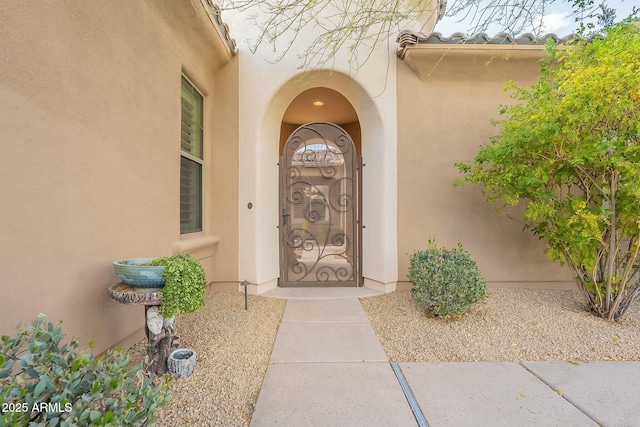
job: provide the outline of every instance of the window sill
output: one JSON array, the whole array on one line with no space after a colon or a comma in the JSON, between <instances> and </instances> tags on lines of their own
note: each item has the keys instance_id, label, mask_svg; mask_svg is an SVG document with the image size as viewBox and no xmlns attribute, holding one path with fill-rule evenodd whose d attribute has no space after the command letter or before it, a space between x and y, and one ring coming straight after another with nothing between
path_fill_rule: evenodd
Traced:
<instances>
[{"instance_id":1,"label":"window sill","mask_svg":"<svg viewBox=\"0 0 640 427\"><path fill-rule=\"evenodd\" d=\"M217 246L221 239L217 236L205 235L200 235L198 236L188 237L173 242L171 246L172 252L176 254L187 252L191 253L196 251L207 250L214 253Z\"/></svg>"}]
</instances>

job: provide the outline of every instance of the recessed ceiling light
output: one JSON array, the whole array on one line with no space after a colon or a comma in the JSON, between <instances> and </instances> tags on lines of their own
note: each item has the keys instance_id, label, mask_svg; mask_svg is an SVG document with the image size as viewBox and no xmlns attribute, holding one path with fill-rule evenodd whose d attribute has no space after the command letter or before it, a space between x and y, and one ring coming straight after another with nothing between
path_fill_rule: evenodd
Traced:
<instances>
[{"instance_id":1,"label":"recessed ceiling light","mask_svg":"<svg viewBox=\"0 0 640 427\"><path fill-rule=\"evenodd\" d=\"M320 100L318 100L313 102L313 105L319 107L324 105L324 102Z\"/></svg>"}]
</instances>

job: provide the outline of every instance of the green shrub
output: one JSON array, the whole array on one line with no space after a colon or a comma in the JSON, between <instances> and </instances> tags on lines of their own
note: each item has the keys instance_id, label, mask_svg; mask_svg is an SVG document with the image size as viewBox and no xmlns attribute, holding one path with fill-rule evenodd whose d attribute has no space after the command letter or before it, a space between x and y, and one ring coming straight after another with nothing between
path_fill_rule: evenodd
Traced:
<instances>
[{"instance_id":1,"label":"green shrub","mask_svg":"<svg viewBox=\"0 0 640 427\"><path fill-rule=\"evenodd\" d=\"M162 274L165 284L160 293L163 297L160 312L163 317L167 319L175 317L176 315L190 313L204 307L204 295L207 288L206 275L199 261L189 254L185 253L169 257L159 258L152 261L151 265L160 265L166 267Z\"/></svg>"},{"instance_id":2,"label":"green shrub","mask_svg":"<svg viewBox=\"0 0 640 427\"><path fill-rule=\"evenodd\" d=\"M459 314L469 309L472 304L485 298L487 292L487 288L476 264L460 244L455 249L437 248L434 240L429 240L429 249L422 251L417 251L411 256L408 277L413 285L411 292L416 299L427 304L435 315L445 317L454 314Z\"/></svg>"},{"instance_id":3,"label":"green shrub","mask_svg":"<svg viewBox=\"0 0 640 427\"><path fill-rule=\"evenodd\" d=\"M2 336L0 344L0 426L24 426L28 425L47 426L125 426L141 426L153 424L155 409L168 403L171 398L166 377L159 378L145 372L142 364L131 365L129 355L118 350L109 352L104 356L99 358L90 353L86 354L78 351L78 342L74 340L67 344L61 344L64 337L60 326L55 327L51 322L46 323L43 314L27 325L16 328L16 337Z\"/></svg>"}]
</instances>

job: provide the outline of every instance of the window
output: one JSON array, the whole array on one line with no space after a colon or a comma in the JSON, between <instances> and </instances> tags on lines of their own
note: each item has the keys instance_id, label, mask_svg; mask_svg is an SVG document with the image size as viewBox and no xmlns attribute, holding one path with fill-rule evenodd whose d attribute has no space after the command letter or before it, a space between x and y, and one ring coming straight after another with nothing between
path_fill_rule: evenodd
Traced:
<instances>
[{"instance_id":1,"label":"window","mask_svg":"<svg viewBox=\"0 0 640 427\"><path fill-rule=\"evenodd\" d=\"M183 75L182 79L181 112L181 145L180 168L180 234L202 231L202 192L203 148L203 97L191 83Z\"/></svg>"}]
</instances>

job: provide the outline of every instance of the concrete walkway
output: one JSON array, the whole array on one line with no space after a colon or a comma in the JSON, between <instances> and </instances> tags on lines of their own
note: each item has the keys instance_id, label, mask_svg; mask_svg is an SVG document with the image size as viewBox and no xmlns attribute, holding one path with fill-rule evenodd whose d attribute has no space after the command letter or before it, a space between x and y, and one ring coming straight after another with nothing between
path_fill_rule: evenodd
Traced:
<instances>
[{"instance_id":1,"label":"concrete walkway","mask_svg":"<svg viewBox=\"0 0 640 427\"><path fill-rule=\"evenodd\" d=\"M264 381L259 395L251 422L251 427L270 426L331 426L427 426L431 427L498 426L606 426L611 427L640 426L640 362L596 362L573 364L566 362L492 363L397 363L389 362L357 298L374 294L371 290L350 288L345 290L317 289L274 290L267 294L288 299Z\"/></svg>"}]
</instances>

